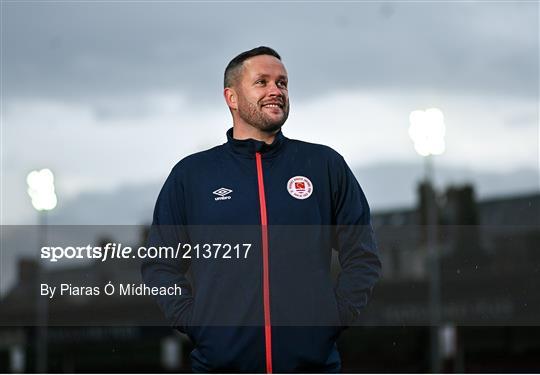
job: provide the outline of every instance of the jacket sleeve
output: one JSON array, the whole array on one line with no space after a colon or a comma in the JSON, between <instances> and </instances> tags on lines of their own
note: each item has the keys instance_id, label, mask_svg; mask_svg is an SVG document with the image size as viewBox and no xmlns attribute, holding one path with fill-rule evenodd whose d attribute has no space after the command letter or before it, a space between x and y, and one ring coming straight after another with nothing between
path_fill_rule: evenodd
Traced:
<instances>
[{"instance_id":1,"label":"jacket sleeve","mask_svg":"<svg viewBox=\"0 0 540 375\"><path fill-rule=\"evenodd\" d=\"M179 286L182 292L180 296L176 295L166 295L157 297L158 304L168 321L176 328L183 332L188 333L192 310L193 298L191 285L186 276L190 264L189 259L183 259L179 254L177 258L169 258L163 257L152 259L143 259L141 270L143 282L150 287L167 287L175 285ZM173 170L166 181L158 197L154 212L152 225L149 232L147 243L148 247L152 246L157 248L165 246L176 249L179 243L183 244L189 241L185 225L183 189L181 175L177 165Z\"/></svg>"},{"instance_id":2,"label":"jacket sleeve","mask_svg":"<svg viewBox=\"0 0 540 375\"><path fill-rule=\"evenodd\" d=\"M335 233L334 240L334 247L338 252L341 269L335 289L336 296L341 322L345 326L353 325L358 322L361 311L367 304L374 286L379 279L382 268L371 224L370 211L366 198L359 184L343 158L339 156L336 161L333 170L333 186L332 191L333 197Z\"/></svg>"}]
</instances>

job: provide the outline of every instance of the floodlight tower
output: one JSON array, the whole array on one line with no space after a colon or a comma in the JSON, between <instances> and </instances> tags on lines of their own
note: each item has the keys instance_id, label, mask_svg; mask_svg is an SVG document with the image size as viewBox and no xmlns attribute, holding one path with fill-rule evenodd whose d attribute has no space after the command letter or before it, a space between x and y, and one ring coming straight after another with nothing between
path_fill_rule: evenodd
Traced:
<instances>
[{"instance_id":1,"label":"floodlight tower","mask_svg":"<svg viewBox=\"0 0 540 375\"><path fill-rule=\"evenodd\" d=\"M27 191L31 199L33 207L39 212L39 240L40 248L46 246L47 224L47 212L55 208L57 204L57 199L54 186L54 174L48 169L43 169L30 172L27 177L28 190ZM36 373L47 373L47 331L48 309L48 298L42 297L38 294L36 307L37 307L36 315L37 319L36 324ZM37 278L41 283L46 282L46 273L39 264Z\"/></svg>"},{"instance_id":2,"label":"floodlight tower","mask_svg":"<svg viewBox=\"0 0 540 375\"><path fill-rule=\"evenodd\" d=\"M427 237L426 246L428 250L428 260L430 280L429 289L431 351L431 373L441 373L441 361L439 335L439 329L441 322L441 295L440 266L436 235L437 213L436 200L427 198L426 203L426 221ZM409 135L413 142L416 152L424 158L425 170L425 182L428 189L434 189L434 178L433 155L441 155L445 150L445 127L443 114L437 107L425 110L414 110L409 117L410 122Z\"/></svg>"}]
</instances>

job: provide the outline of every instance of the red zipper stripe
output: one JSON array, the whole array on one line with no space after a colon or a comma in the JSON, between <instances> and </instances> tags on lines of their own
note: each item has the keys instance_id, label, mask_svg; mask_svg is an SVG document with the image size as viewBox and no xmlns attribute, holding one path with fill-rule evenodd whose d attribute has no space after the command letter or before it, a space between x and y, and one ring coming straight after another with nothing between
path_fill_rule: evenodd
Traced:
<instances>
[{"instance_id":1,"label":"red zipper stripe","mask_svg":"<svg viewBox=\"0 0 540 375\"><path fill-rule=\"evenodd\" d=\"M257 152L256 155L256 160L258 183L260 209L262 233L263 268L263 291L264 311L265 333L266 373L272 373L272 343L271 330L270 307L269 273L269 257L268 234L268 228L264 184L261 153Z\"/></svg>"}]
</instances>

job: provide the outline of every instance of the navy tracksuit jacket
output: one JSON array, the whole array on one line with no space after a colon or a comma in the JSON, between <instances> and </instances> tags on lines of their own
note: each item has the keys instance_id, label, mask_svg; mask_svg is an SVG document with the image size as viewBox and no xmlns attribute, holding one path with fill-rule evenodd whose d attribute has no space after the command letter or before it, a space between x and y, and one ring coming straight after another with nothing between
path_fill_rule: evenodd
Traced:
<instances>
[{"instance_id":1,"label":"navy tracksuit jacket","mask_svg":"<svg viewBox=\"0 0 540 375\"><path fill-rule=\"evenodd\" d=\"M174 167L158 196L148 245L177 247L178 243L188 243L192 250L173 259L147 259L142 266L143 281L149 286L168 286L176 284L182 287L182 296L158 296L158 304L174 327L188 334L195 344L191 357L193 372L336 372L340 370L340 361L335 342L343 327L354 324L367 303L373 287L380 275L381 267L372 231L368 203L358 183L342 157L329 147L288 139L280 131L271 145L255 140L234 140L230 128L227 143L185 158ZM335 286L331 281L330 264L332 247L338 251L342 270ZM219 253L211 244L222 244ZM244 244L251 244L246 257Z\"/></svg>"}]
</instances>

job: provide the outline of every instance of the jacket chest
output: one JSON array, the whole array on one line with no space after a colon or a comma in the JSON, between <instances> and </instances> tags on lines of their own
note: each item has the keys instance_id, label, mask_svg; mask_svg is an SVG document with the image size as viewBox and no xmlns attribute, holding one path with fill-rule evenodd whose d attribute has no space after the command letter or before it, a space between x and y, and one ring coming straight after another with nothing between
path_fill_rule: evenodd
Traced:
<instances>
[{"instance_id":1,"label":"jacket chest","mask_svg":"<svg viewBox=\"0 0 540 375\"><path fill-rule=\"evenodd\" d=\"M198 225L261 225L261 193L265 196L264 208L270 225L317 225L329 223L330 203L326 201L330 195L327 181L314 171L309 168L295 168L291 165L287 168L277 168L277 165L263 166L262 173L262 180L258 178L256 166L253 165L252 171L228 169L215 170L214 173L197 175L191 183L186 198L187 212L189 213L188 222Z\"/></svg>"}]
</instances>

